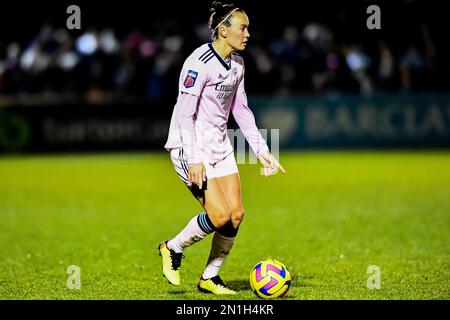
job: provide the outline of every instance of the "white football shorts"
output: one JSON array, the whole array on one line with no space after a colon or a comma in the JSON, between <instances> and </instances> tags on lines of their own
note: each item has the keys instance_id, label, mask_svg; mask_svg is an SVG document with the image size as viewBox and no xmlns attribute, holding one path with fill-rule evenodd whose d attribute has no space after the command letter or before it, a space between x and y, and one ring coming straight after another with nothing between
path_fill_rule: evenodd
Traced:
<instances>
[{"instance_id":1,"label":"white football shorts","mask_svg":"<svg viewBox=\"0 0 450 320\"><path fill-rule=\"evenodd\" d=\"M212 165L203 160L206 170L206 175L207 179L211 179L225 176L233 174L238 173L238 167L233 152L224 159ZM190 186L188 176L188 164L184 152L182 148L175 148L170 151L171 160L178 175L183 182L188 186Z\"/></svg>"}]
</instances>

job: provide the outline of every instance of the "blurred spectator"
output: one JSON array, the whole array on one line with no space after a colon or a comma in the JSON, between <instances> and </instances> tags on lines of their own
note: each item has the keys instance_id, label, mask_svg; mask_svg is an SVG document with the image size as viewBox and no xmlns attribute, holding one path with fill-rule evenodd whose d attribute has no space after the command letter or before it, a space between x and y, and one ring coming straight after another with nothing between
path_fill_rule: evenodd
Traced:
<instances>
[{"instance_id":1,"label":"blurred spectator","mask_svg":"<svg viewBox=\"0 0 450 320\"><path fill-rule=\"evenodd\" d=\"M147 30L118 30L108 27L101 29L92 28L75 34L63 29L55 29L46 23L32 39L18 39L5 44L2 51L0 42L0 95L56 95L72 97L82 97L92 102L99 102L113 98L144 98L176 96L179 72L185 58L200 44L210 40L210 31L205 23L194 22L188 30L174 19L161 22L156 20ZM449 69L439 68L435 44L432 40L432 32L426 24L421 25L414 40L403 46L387 39L380 36L369 45L363 36L343 37L339 30L318 21L311 20L302 25L290 24L267 34L262 30L251 30L251 40L247 51L243 53L246 63L246 85L249 93L279 95L302 93L325 94L331 92L356 93L369 95L376 92L393 91L419 92L436 88L449 89L445 82L450 79ZM339 23L343 24L351 17L341 15Z\"/></svg>"},{"instance_id":2,"label":"blurred spectator","mask_svg":"<svg viewBox=\"0 0 450 320\"><path fill-rule=\"evenodd\" d=\"M348 66L352 73L352 76L358 81L360 93L365 94L369 94L373 93L373 87L372 82L368 74L368 70L370 67L372 62L370 58L362 49L359 45L354 45L346 50L346 61Z\"/></svg>"},{"instance_id":3,"label":"blurred spectator","mask_svg":"<svg viewBox=\"0 0 450 320\"><path fill-rule=\"evenodd\" d=\"M379 61L378 62L377 75L376 79L378 84L378 89L385 91L389 90L393 87L394 75L394 63L395 63L392 51L391 50L383 39L380 39L378 42L379 49L378 56Z\"/></svg>"},{"instance_id":4,"label":"blurred spectator","mask_svg":"<svg viewBox=\"0 0 450 320\"><path fill-rule=\"evenodd\" d=\"M420 77L420 73L424 70L425 64L423 56L418 52L417 48L412 44L407 50L401 60L400 63L402 87L406 92L411 90L416 78Z\"/></svg>"}]
</instances>

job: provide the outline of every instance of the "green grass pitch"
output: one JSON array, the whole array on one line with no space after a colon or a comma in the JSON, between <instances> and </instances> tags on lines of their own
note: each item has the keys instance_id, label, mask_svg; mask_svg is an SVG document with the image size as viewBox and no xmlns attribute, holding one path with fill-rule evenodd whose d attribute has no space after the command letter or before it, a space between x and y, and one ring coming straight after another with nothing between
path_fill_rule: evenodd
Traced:
<instances>
[{"instance_id":1,"label":"green grass pitch","mask_svg":"<svg viewBox=\"0 0 450 320\"><path fill-rule=\"evenodd\" d=\"M201 209L178 178L166 153L26 156L5 156L0 158L0 299L258 299L250 290L248 276L253 265L264 258L275 258L286 264L293 278L291 289L285 299L450 299L450 152L336 152L283 152L280 159L288 174L265 178L259 175L259 167L255 165L240 165L244 206L246 214L234 247L221 273L223 278L239 295L231 297L219 297L198 293L196 286L209 252L211 236L186 250L181 271L182 286L171 287L162 275L159 256L156 249L158 242L175 235ZM72 264L80 267L81 289L67 289L67 268ZM369 265L380 266L382 288L372 290L367 287Z\"/></svg>"}]
</instances>

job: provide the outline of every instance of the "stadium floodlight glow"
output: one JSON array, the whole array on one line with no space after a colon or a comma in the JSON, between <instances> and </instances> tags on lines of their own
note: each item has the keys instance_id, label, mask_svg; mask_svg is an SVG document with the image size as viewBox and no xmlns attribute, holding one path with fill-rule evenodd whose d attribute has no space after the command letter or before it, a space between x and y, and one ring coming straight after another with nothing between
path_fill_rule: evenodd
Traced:
<instances>
[{"instance_id":1,"label":"stadium floodlight glow","mask_svg":"<svg viewBox=\"0 0 450 320\"><path fill-rule=\"evenodd\" d=\"M79 61L79 59L76 53L72 52L66 52L59 57L58 62L59 66L64 70L70 70L74 68L77 64Z\"/></svg>"},{"instance_id":2,"label":"stadium floodlight glow","mask_svg":"<svg viewBox=\"0 0 450 320\"><path fill-rule=\"evenodd\" d=\"M94 34L92 33L85 33L76 40L76 47L79 52L84 55L92 55L97 50L98 46L98 42Z\"/></svg>"},{"instance_id":3,"label":"stadium floodlight glow","mask_svg":"<svg viewBox=\"0 0 450 320\"><path fill-rule=\"evenodd\" d=\"M352 71L355 71L368 68L370 64L370 61L368 57L364 54L360 52L354 51L353 51L347 54L346 61L349 67Z\"/></svg>"},{"instance_id":4,"label":"stadium floodlight glow","mask_svg":"<svg viewBox=\"0 0 450 320\"><path fill-rule=\"evenodd\" d=\"M99 46L103 51L104 52L108 54L114 54L118 52L119 50L120 45L117 40L112 29L107 29L103 31L102 31L99 37Z\"/></svg>"}]
</instances>

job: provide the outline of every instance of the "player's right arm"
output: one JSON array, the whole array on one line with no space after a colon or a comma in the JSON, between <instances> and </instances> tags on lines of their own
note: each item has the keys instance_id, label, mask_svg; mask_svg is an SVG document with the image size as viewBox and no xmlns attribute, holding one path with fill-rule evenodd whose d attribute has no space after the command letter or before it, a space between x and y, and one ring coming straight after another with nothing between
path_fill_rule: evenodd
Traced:
<instances>
[{"instance_id":1,"label":"player's right arm","mask_svg":"<svg viewBox=\"0 0 450 320\"><path fill-rule=\"evenodd\" d=\"M263 167L263 171L262 172L264 176L269 176L275 174L279 168L284 174L286 172L282 165L278 161L270 152L267 144L258 130L253 113L248 106L247 96L245 91L244 78L242 75L231 110L236 121L243 133L249 144L254 151L257 157L260 161Z\"/></svg>"},{"instance_id":2,"label":"player's right arm","mask_svg":"<svg viewBox=\"0 0 450 320\"><path fill-rule=\"evenodd\" d=\"M182 144L188 162L189 170L189 181L194 184L198 185L201 190L204 181L206 181L206 174L204 165L201 160L200 150L200 146L197 139L195 129L195 120L197 113L199 100L207 79L205 69L201 64L190 57L186 60L181 73L179 87L181 92L178 98L177 104L179 104L178 122Z\"/></svg>"}]
</instances>

